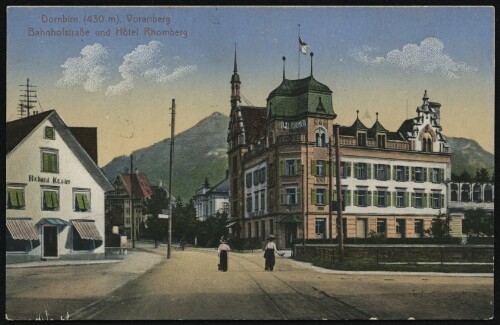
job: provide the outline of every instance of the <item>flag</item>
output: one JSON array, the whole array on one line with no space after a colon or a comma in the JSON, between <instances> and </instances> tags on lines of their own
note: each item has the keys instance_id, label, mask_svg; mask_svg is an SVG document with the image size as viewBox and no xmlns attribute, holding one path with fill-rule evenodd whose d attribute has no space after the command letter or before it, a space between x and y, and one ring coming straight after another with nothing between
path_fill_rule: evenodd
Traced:
<instances>
[{"instance_id":1,"label":"flag","mask_svg":"<svg viewBox=\"0 0 500 325\"><path fill-rule=\"evenodd\" d=\"M308 44L302 41L300 37L299 38L299 48L301 52L301 53L305 55L307 52L307 50L309 46Z\"/></svg>"}]
</instances>

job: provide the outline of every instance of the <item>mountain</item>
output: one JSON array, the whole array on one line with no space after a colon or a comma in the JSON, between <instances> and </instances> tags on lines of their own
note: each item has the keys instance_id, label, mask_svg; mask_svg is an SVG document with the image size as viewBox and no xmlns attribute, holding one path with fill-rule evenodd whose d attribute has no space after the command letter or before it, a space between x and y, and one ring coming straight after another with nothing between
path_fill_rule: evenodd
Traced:
<instances>
[{"instance_id":1,"label":"mountain","mask_svg":"<svg viewBox=\"0 0 500 325\"><path fill-rule=\"evenodd\" d=\"M227 159L227 129L230 118L220 113L214 113L199 122L191 128L177 135L175 141L172 191L174 196L180 196L185 202L195 195L195 191L203 185L206 176L212 186L224 179L228 164ZM491 175L494 169L494 155L486 151L474 140L457 137L447 137L452 150L452 172L459 175L466 169L474 176L477 168L486 167ZM147 147L133 152L134 158L134 167L138 168L140 172L146 174L152 185L156 185L160 179L167 185L169 173L170 145L170 139L166 139ZM103 172L111 182L117 174L126 172L130 166L130 156L121 156L113 159L110 163L103 167Z\"/></svg>"},{"instance_id":2,"label":"mountain","mask_svg":"<svg viewBox=\"0 0 500 325\"><path fill-rule=\"evenodd\" d=\"M452 151L452 156L451 160L452 166L452 172L459 175L466 169L472 176L474 176L478 168L487 168L491 177L494 170L494 154L491 153L483 149L475 140L458 137L447 137Z\"/></svg>"},{"instance_id":3,"label":"mountain","mask_svg":"<svg viewBox=\"0 0 500 325\"><path fill-rule=\"evenodd\" d=\"M183 198L184 203L194 196L196 190L202 186L206 176L212 186L224 179L228 164L227 159L227 132L229 117L219 113L214 113L203 119L191 128L175 136L174 149L172 192L174 196ZM160 178L167 187L169 178L170 144L170 137L145 148L140 149L133 152L133 166L146 175L152 185L157 185ZM115 158L103 168L103 172L111 182L118 173L126 173L130 167L130 156L121 156Z\"/></svg>"}]
</instances>

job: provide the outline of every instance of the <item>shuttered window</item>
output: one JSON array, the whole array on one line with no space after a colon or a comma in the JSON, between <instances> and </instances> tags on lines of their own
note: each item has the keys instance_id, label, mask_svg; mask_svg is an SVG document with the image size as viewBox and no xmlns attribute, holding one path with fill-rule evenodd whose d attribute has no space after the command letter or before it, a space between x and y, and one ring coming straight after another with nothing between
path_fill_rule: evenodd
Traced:
<instances>
[{"instance_id":1,"label":"shuttered window","mask_svg":"<svg viewBox=\"0 0 500 325\"><path fill-rule=\"evenodd\" d=\"M42 172L57 173L58 173L58 155L57 151L43 151L41 152L42 158Z\"/></svg>"},{"instance_id":2,"label":"shuttered window","mask_svg":"<svg viewBox=\"0 0 500 325\"><path fill-rule=\"evenodd\" d=\"M78 212L82 212L89 211L90 209L90 192L88 191L76 191L74 194L74 211Z\"/></svg>"},{"instance_id":3,"label":"shuttered window","mask_svg":"<svg viewBox=\"0 0 500 325\"><path fill-rule=\"evenodd\" d=\"M46 189L42 190L42 203L43 201L42 209L50 211L57 210L59 209L59 191L57 190L51 189L49 190Z\"/></svg>"},{"instance_id":4,"label":"shuttered window","mask_svg":"<svg viewBox=\"0 0 500 325\"><path fill-rule=\"evenodd\" d=\"M44 136L46 139L50 139L54 140L55 138L55 132L53 127L47 126L46 126L44 130Z\"/></svg>"},{"instance_id":5,"label":"shuttered window","mask_svg":"<svg viewBox=\"0 0 500 325\"><path fill-rule=\"evenodd\" d=\"M7 196L6 201L8 210L9 209L24 209L25 205L25 201L24 188L20 188L10 187L8 188L7 189Z\"/></svg>"}]
</instances>

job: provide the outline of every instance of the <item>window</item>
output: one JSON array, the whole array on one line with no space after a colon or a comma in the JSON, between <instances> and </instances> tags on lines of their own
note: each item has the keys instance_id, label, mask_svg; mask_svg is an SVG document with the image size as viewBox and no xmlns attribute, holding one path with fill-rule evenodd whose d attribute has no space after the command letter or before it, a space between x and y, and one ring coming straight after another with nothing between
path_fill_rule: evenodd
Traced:
<instances>
[{"instance_id":1,"label":"window","mask_svg":"<svg viewBox=\"0 0 500 325\"><path fill-rule=\"evenodd\" d=\"M396 194L396 207L406 207L405 196L406 193L403 191L397 191Z\"/></svg>"},{"instance_id":2,"label":"window","mask_svg":"<svg viewBox=\"0 0 500 325\"><path fill-rule=\"evenodd\" d=\"M325 218L317 218L315 224L316 239L325 239L326 237L326 222Z\"/></svg>"},{"instance_id":3,"label":"window","mask_svg":"<svg viewBox=\"0 0 500 325\"><path fill-rule=\"evenodd\" d=\"M358 190L357 192L358 204L356 205L361 206L367 206L367 199L368 193L367 195L367 190Z\"/></svg>"},{"instance_id":4,"label":"window","mask_svg":"<svg viewBox=\"0 0 500 325\"><path fill-rule=\"evenodd\" d=\"M443 172L442 169L437 168L433 168L432 171L432 182L434 183L438 183L442 182L442 176Z\"/></svg>"},{"instance_id":5,"label":"window","mask_svg":"<svg viewBox=\"0 0 500 325\"><path fill-rule=\"evenodd\" d=\"M319 147L324 147L326 144L326 130L323 128L318 128L316 131L316 146Z\"/></svg>"},{"instance_id":6,"label":"window","mask_svg":"<svg viewBox=\"0 0 500 325\"><path fill-rule=\"evenodd\" d=\"M377 206L382 207L386 207L387 205L387 191L385 190L379 190L375 193L377 193Z\"/></svg>"},{"instance_id":7,"label":"window","mask_svg":"<svg viewBox=\"0 0 500 325\"><path fill-rule=\"evenodd\" d=\"M360 179L367 179L368 169L367 164L365 163L358 163L357 166L357 178Z\"/></svg>"},{"instance_id":8,"label":"window","mask_svg":"<svg viewBox=\"0 0 500 325\"><path fill-rule=\"evenodd\" d=\"M357 145L360 146L364 146L362 147L366 146L366 133L358 132L357 135Z\"/></svg>"},{"instance_id":9,"label":"window","mask_svg":"<svg viewBox=\"0 0 500 325\"><path fill-rule=\"evenodd\" d=\"M424 138L422 141L422 151L425 152L431 152L433 151L432 144L432 140L431 138ZM426 136L424 135L429 134L427 133L423 135ZM430 133L429 136L430 137Z\"/></svg>"},{"instance_id":10,"label":"window","mask_svg":"<svg viewBox=\"0 0 500 325\"><path fill-rule=\"evenodd\" d=\"M387 180L387 166L382 164L377 164L376 166L375 164L376 170L376 179L379 180Z\"/></svg>"},{"instance_id":11,"label":"window","mask_svg":"<svg viewBox=\"0 0 500 325\"><path fill-rule=\"evenodd\" d=\"M262 183L260 184L265 183L266 179L266 168L264 167L259 170L259 182Z\"/></svg>"},{"instance_id":12,"label":"window","mask_svg":"<svg viewBox=\"0 0 500 325\"><path fill-rule=\"evenodd\" d=\"M437 209L442 208L441 203L441 194L439 193L437 193L433 192L435 193L431 193L431 207L435 209Z\"/></svg>"},{"instance_id":13,"label":"window","mask_svg":"<svg viewBox=\"0 0 500 325\"><path fill-rule=\"evenodd\" d=\"M266 190L262 190L260 193L261 210L264 211L266 208L265 191Z\"/></svg>"},{"instance_id":14,"label":"window","mask_svg":"<svg viewBox=\"0 0 500 325\"><path fill-rule=\"evenodd\" d=\"M248 212L252 211L252 194L248 194L247 196L246 203L246 211Z\"/></svg>"},{"instance_id":15,"label":"window","mask_svg":"<svg viewBox=\"0 0 500 325\"><path fill-rule=\"evenodd\" d=\"M319 205L324 205L325 203L326 190L324 189L316 189L316 204Z\"/></svg>"},{"instance_id":16,"label":"window","mask_svg":"<svg viewBox=\"0 0 500 325\"><path fill-rule=\"evenodd\" d=\"M233 174L237 174L238 169L237 162L237 156L233 156L232 163L232 170Z\"/></svg>"},{"instance_id":17,"label":"window","mask_svg":"<svg viewBox=\"0 0 500 325\"><path fill-rule=\"evenodd\" d=\"M90 191L88 190L76 190L78 191L74 191L74 211L77 212L81 212L90 211Z\"/></svg>"},{"instance_id":18,"label":"window","mask_svg":"<svg viewBox=\"0 0 500 325\"><path fill-rule=\"evenodd\" d=\"M29 240L13 239L11 234L8 228L6 226L5 250L6 252L10 252L27 253L33 249L33 247L39 246L39 240Z\"/></svg>"},{"instance_id":19,"label":"window","mask_svg":"<svg viewBox=\"0 0 500 325\"><path fill-rule=\"evenodd\" d=\"M252 173L250 172L251 173L247 173L246 176L246 187L249 188L252 186Z\"/></svg>"},{"instance_id":20,"label":"window","mask_svg":"<svg viewBox=\"0 0 500 325\"><path fill-rule=\"evenodd\" d=\"M42 192L42 210L49 211L54 211L59 210L59 190L57 189L43 189Z\"/></svg>"},{"instance_id":21,"label":"window","mask_svg":"<svg viewBox=\"0 0 500 325\"><path fill-rule=\"evenodd\" d=\"M396 238L405 238L406 236L405 229L406 231L406 224L405 219L396 219Z\"/></svg>"},{"instance_id":22,"label":"window","mask_svg":"<svg viewBox=\"0 0 500 325\"><path fill-rule=\"evenodd\" d=\"M78 232L73 226L72 228L72 234L73 250L76 251L91 251L98 247L102 244L102 241L98 240L96 240L82 239L80 234Z\"/></svg>"},{"instance_id":23,"label":"window","mask_svg":"<svg viewBox=\"0 0 500 325\"><path fill-rule=\"evenodd\" d=\"M414 224L414 231L417 238L423 238L424 236L424 230L423 223L423 219L415 219Z\"/></svg>"},{"instance_id":24,"label":"window","mask_svg":"<svg viewBox=\"0 0 500 325\"><path fill-rule=\"evenodd\" d=\"M55 150L43 150L41 151L42 161L42 172L57 173L58 173L58 152Z\"/></svg>"},{"instance_id":25,"label":"window","mask_svg":"<svg viewBox=\"0 0 500 325\"><path fill-rule=\"evenodd\" d=\"M423 177L424 172L422 167L415 167L414 170L414 181L417 182L423 182L424 180L424 175Z\"/></svg>"},{"instance_id":26,"label":"window","mask_svg":"<svg viewBox=\"0 0 500 325\"><path fill-rule=\"evenodd\" d=\"M47 126L46 126L44 130L44 138L49 139L55 140L55 132L53 127Z\"/></svg>"},{"instance_id":27,"label":"window","mask_svg":"<svg viewBox=\"0 0 500 325\"><path fill-rule=\"evenodd\" d=\"M408 169L404 166L395 166L396 173L395 176L396 181L405 181L406 179L406 169Z\"/></svg>"},{"instance_id":28,"label":"window","mask_svg":"<svg viewBox=\"0 0 500 325\"><path fill-rule=\"evenodd\" d=\"M417 208L423 208L424 206L424 193L420 192L416 192L412 195L414 195L414 207Z\"/></svg>"},{"instance_id":29,"label":"window","mask_svg":"<svg viewBox=\"0 0 500 325\"><path fill-rule=\"evenodd\" d=\"M255 170L253 173L253 185L255 186L259 184L260 172L259 170Z\"/></svg>"},{"instance_id":30,"label":"window","mask_svg":"<svg viewBox=\"0 0 500 325\"><path fill-rule=\"evenodd\" d=\"M468 184L464 184L460 187L462 188L461 195L461 201L464 202L470 202L470 185Z\"/></svg>"},{"instance_id":31,"label":"window","mask_svg":"<svg viewBox=\"0 0 500 325\"><path fill-rule=\"evenodd\" d=\"M377 232L378 234L382 234L386 235L387 231L387 224L386 219L377 219Z\"/></svg>"},{"instance_id":32,"label":"window","mask_svg":"<svg viewBox=\"0 0 500 325\"><path fill-rule=\"evenodd\" d=\"M317 160L316 163L316 176L322 176L322 177L326 175L325 162L324 160Z\"/></svg>"},{"instance_id":33,"label":"window","mask_svg":"<svg viewBox=\"0 0 500 325\"><path fill-rule=\"evenodd\" d=\"M493 200L493 194L491 185L486 185L484 189L484 201L487 202L492 202Z\"/></svg>"},{"instance_id":34,"label":"window","mask_svg":"<svg viewBox=\"0 0 500 325\"><path fill-rule=\"evenodd\" d=\"M7 205L7 209L16 209L20 210L25 208L25 200L24 187L8 187L7 190L7 196L6 201Z\"/></svg>"},{"instance_id":35,"label":"window","mask_svg":"<svg viewBox=\"0 0 500 325\"><path fill-rule=\"evenodd\" d=\"M255 237L260 237L259 226L259 221L256 221L255 224Z\"/></svg>"},{"instance_id":36,"label":"window","mask_svg":"<svg viewBox=\"0 0 500 325\"><path fill-rule=\"evenodd\" d=\"M254 207L254 211L258 211L259 209L259 193L258 191L254 193L254 200L255 198Z\"/></svg>"},{"instance_id":37,"label":"window","mask_svg":"<svg viewBox=\"0 0 500 325\"><path fill-rule=\"evenodd\" d=\"M286 204L296 204L297 202L296 192L296 188L287 188L286 191Z\"/></svg>"},{"instance_id":38,"label":"window","mask_svg":"<svg viewBox=\"0 0 500 325\"><path fill-rule=\"evenodd\" d=\"M385 148L386 146L386 135L377 135L377 144L378 148Z\"/></svg>"},{"instance_id":39,"label":"window","mask_svg":"<svg viewBox=\"0 0 500 325\"><path fill-rule=\"evenodd\" d=\"M294 159L290 160L285 160L285 175L296 175L296 173L297 161Z\"/></svg>"},{"instance_id":40,"label":"window","mask_svg":"<svg viewBox=\"0 0 500 325\"><path fill-rule=\"evenodd\" d=\"M481 193L481 186L479 184L475 184L473 187L473 201L476 202L482 202Z\"/></svg>"},{"instance_id":41,"label":"window","mask_svg":"<svg viewBox=\"0 0 500 325\"><path fill-rule=\"evenodd\" d=\"M345 179L346 178L351 176L350 174L351 172L350 163L346 162L341 162L341 178Z\"/></svg>"}]
</instances>

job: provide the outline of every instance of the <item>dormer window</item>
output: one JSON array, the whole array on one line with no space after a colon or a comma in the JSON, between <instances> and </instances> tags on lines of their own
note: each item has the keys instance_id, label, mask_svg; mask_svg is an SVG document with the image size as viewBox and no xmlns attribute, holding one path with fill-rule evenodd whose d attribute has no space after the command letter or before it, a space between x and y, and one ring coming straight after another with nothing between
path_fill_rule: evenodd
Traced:
<instances>
[{"instance_id":1,"label":"dormer window","mask_svg":"<svg viewBox=\"0 0 500 325\"><path fill-rule=\"evenodd\" d=\"M378 134L377 137L377 144L378 148L386 148L386 135L384 134Z\"/></svg>"},{"instance_id":2,"label":"dormer window","mask_svg":"<svg viewBox=\"0 0 500 325\"><path fill-rule=\"evenodd\" d=\"M358 132L357 135L357 145L360 146L365 147L366 145L366 133L364 132Z\"/></svg>"},{"instance_id":3,"label":"dormer window","mask_svg":"<svg viewBox=\"0 0 500 325\"><path fill-rule=\"evenodd\" d=\"M320 128L316 129L316 146L318 147L322 147L326 146L326 130L323 128Z\"/></svg>"},{"instance_id":4,"label":"dormer window","mask_svg":"<svg viewBox=\"0 0 500 325\"><path fill-rule=\"evenodd\" d=\"M55 138L55 132L53 127L47 126L46 126L44 130L44 138L54 140Z\"/></svg>"}]
</instances>

